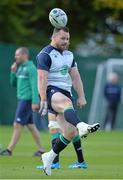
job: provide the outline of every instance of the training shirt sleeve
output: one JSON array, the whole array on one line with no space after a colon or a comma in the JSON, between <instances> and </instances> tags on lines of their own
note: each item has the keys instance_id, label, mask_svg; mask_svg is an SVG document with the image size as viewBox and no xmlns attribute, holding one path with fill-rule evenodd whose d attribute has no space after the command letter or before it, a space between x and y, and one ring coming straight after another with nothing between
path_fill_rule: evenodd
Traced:
<instances>
[{"instance_id":1,"label":"training shirt sleeve","mask_svg":"<svg viewBox=\"0 0 123 180\"><path fill-rule=\"evenodd\" d=\"M30 85L32 94L32 103L35 104L39 104L40 100L39 102L38 89L37 83L38 85L37 80L37 71L35 65L33 65L28 68L29 76Z\"/></svg>"},{"instance_id":2,"label":"training shirt sleeve","mask_svg":"<svg viewBox=\"0 0 123 180\"><path fill-rule=\"evenodd\" d=\"M11 70L10 77L10 84L15 87L17 86L17 80L16 73L12 71Z\"/></svg>"},{"instance_id":3,"label":"training shirt sleeve","mask_svg":"<svg viewBox=\"0 0 123 180\"><path fill-rule=\"evenodd\" d=\"M77 64L75 60L73 58L73 62L72 63L71 68L76 67L77 67Z\"/></svg>"},{"instance_id":4,"label":"training shirt sleeve","mask_svg":"<svg viewBox=\"0 0 123 180\"><path fill-rule=\"evenodd\" d=\"M39 53L41 54L37 55L37 69L39 69L49 71L51 64L51 60L50 56L46 53Z\"/></svg>"}]
</instances>

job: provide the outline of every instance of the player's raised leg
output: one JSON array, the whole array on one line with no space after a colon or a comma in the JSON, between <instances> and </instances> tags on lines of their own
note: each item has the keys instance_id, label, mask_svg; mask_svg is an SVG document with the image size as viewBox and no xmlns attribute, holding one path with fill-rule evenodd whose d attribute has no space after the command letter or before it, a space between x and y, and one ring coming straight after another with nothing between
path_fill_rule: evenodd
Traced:
<instances>
[{"instance_id":1,"label":"player's raised leg","mask_svg":"<svg viewBox=\"0 0 123 180\"><path fill-rule=\"evenodd\" d=\"M59 92L58 92L54 94L53 93L52 100L52 106L55 111L61 113L65 114L64 115L65 120L70 123L78 129L80 137L84 137L88 135L90 133L92 133L98 130L100 126L99 123L97 123L92 125L86 124L88 123L81 122L75 111L71 101L69 98Z\"/></svg>"}]
</instances>

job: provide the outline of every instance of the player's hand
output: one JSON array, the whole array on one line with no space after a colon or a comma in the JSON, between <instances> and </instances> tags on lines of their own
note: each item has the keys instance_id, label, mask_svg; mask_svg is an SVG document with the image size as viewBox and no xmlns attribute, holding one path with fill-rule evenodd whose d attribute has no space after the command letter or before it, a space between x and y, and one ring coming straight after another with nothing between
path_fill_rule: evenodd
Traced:
<instances>
[{"instance_id":1,"label":"player's hand","mask_svg":"<svg viewBox=\"0 0 123 180\"><path fill-rule=\"evenodd\" d=\"M77 101L77 105L80 109L81 108L87 104L85 97L81 97L83 98L78 98Z\"/></svg>"},{"instance_id":2,"label":"player's hand","mask_svg":"<svg viewBox=\"0 0 123 180\"><path fill-rule=\"evenodd\" d=\"M40 105L38 104L32 104L32 111L34 112L38 112L40 107Z\"/></svg>"},{"instance_id":3,"label":"player's hand","mask_svg":"<svg viewBox=\"0 0 123 180\"><path fill-rule=\"evenodd\" d=\"M17 68L17 66L16 62L14 62L11 67L11 71L16 72Z\"/></svg>"},{"instance_id":4,"label":"player's hand","mask_svg":"<svg viewBox=\"0 0 123 180\"><path fill-rule=\"evenodd\" d=\"M47 101L41 101L40 106L39 113L41 116L45 116L47 113Z\"/></svg>"}]
</instances>

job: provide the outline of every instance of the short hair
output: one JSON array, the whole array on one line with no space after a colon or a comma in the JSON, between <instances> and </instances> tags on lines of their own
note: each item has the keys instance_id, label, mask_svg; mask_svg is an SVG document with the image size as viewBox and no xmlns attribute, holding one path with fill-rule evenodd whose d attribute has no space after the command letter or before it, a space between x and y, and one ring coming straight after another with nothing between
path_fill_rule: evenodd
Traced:
<instances>
[{"instance_id":1,"label":"short hair","mask_svg":"<svg viewBox=\"0 0 123 180\"><path fill-rule=\"evenodd\" d=\"M65 32L69 32L69 28L67 27L62 27L60 28L54 28L53 33L53 34L59 32L61 30L63 30Z\"/></svg>"},{"instance_id":2,"label":"short hair","mask_svg":"<svg viewBox=\"0 0 123 180\"><path fill-rule=\"evenodd\" d=\"M112 72L108 74L108 81L111 82L115 79L118 80L118 74L114 72Z\"/></svg>"},{"instance_id":3,"label":"short hair","mask_svg":"<svg viewBox=\"0 0 123 180\"><path fill-rule=\"evenodd\" d=\"M28 48L24 47L19 47L21 48L16 49L20 51L22 55L26 54L29 55L29 51Z\"/></svg>"}]
</instances>

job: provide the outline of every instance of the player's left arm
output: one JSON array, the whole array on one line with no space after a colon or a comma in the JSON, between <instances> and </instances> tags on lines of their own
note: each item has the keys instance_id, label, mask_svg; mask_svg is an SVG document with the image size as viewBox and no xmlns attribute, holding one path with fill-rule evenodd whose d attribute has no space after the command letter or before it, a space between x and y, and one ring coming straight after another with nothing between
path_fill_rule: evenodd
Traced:
<instances>
[{"instance_id":1,"label":"player's left arm","mask_svg":"<svg viewBox=\"0 0 123 180\"><path fill-rule=\"evenodd\" d=\"M86 100L84 90L83 83L80 76L78 69L75 65L74 67L71 68L70 72L69 72L71 77L74 90L77 92L78 97L77 101L77 105L80 107L84 106L86 104Z\"/></svg>"},{"instance_id":2,"label":"player's left arm","mask_svg":"<svg viewBox=\"0 0 123 180\"><path fill-rule=\"evenodd\" d=\"M40 69L38 69L38 88L41 100L40 104L40 108L39 113L42 115L46 115L47 111L47 92L46 94L47 88L47 83L48 75L48 71Z\"/></svg>"}]
</instances>

